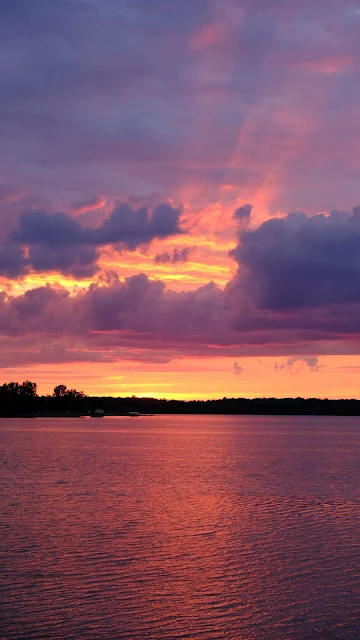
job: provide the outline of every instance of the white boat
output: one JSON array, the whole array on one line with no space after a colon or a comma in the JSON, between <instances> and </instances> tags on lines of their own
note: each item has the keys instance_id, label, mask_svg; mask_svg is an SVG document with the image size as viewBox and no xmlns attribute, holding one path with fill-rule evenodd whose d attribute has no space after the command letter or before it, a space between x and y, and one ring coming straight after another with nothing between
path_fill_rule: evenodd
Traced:
<instances>
[{"instance_id":1,"label":"white boat","mask_svg":"<svg viewBox=\"0 0 360 640\"><path fill-rule=\"evenodd\" d=\"M99 408L97 408L91 415L91 417L104 417L105 411Z\"/></svg>"}]
</instances>

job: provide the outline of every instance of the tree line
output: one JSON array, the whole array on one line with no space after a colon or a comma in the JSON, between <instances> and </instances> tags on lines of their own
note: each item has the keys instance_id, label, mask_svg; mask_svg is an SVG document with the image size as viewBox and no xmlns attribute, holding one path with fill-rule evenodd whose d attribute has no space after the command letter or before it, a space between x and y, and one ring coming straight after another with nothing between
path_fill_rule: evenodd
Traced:
<instances>
[{"instance_id":1,"label":"tree line","mask_svg":"<svg viewBox=\"0 0 360 640\"><path fill-rule=\"evenodd\" d=\"M41 413L76 413L81 414L84 410L84 400L87 396L81 391L74 389L69 389L63 384L55 386L52 395L39 396L37 392L37 383L28 380L21 383L17 382L13 382L5 383L0 386L0 415L21 415Z\"/></svg>"},{"instance_id":2,"label":"tree line","mask_svg":"<svg viewBox=\"0 0 360 640\"><path fill-rule=\"evenodd\" d=\"M52 394L38 396L36 383L28 380L21 383L15 382L4 383L0 388L0 417L23 416L92 415L99 408L107 415L125 415L132 411L147 414L218 414L241 415L347 415L360 416L360 400L353 399L335 400L312 398L224 398L216 400L171 400L151 398L123 397L89 397L84 392L73 389L68 389L66 385L62 384L55 386Z\"/></svg>"}]
</instances>

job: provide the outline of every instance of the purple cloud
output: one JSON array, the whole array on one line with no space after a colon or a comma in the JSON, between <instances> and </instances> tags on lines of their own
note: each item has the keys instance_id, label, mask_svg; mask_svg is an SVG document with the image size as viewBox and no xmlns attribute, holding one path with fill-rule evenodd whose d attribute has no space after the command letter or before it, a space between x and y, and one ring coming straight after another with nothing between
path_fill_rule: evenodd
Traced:
<instances>
[{"instance_id":1,"label":"purple cloud","mask_svg":"<svg viewBox=\"0 0 360 640\"><path fill-rule=\"evenodd\" d=\"M10 279L17 278L23 275L27 272L28 262L23 251L20 247L7 244L3 244L0 248L0 274Z\"/></svg>"},{"instance_id":2,"label":"purple cloud","mask_svg":"<svg viewBox=\"0 0 360 640\"><path fill-rule=\"evenodd\" d=\"M319 364L319 358L315 355L305 356L307 355L299 356L292 356L288 358L286 364L280 365L277 363L275 363L275 370L282 370L286 369L291 370L296 363L303 363L309 368L311 372L318 372L322 365Z\"/></svg>"},{"instance_id":3,"label":"purple cloud","mask_svg":"<svg viewBox=\"0 0 360 640\"><path fill-rule=\"evenodd\" d=\"M245 204L237 209L234 213L234 218L239 221L245 220L245 221L250 219L253 208L254 207L250 204Z\"/></svg>"},{"instance_id":4,"label":"purple cloud","mask_svg":"<svg viewBox=\"0 0 360 640\"><path fill-rule=\"evenodd\" d=\"M240 307L237 287L222 290L211 283L196 290L179 292L167 290L163 282L151 280L142 273L120 281L116 278L72 295L64 289L47 286L34 289L15 297L2 294L0 298L0 334L6 336L61 336L68 341L77 336L97 348L102 347L110 350L124 348L166 351L169 358L181 354L195 355L254 355L260 348L263 355L277 355L291 352L305 358L309 366L316 366L316 362L309 359L314 350L318 353L340 352L359 352L360 305L336 305L322 309L306 308L291 312L265 311L244 304Z\"/></svg>"},{"instance_id":5,"label":"purple cloud","mask_svg":"<svg viewBox=\"0 0 360 640\"><path fill-rule=\"evenodd\" d=\"M231 254L239 264L237 280L240 286L257 307L281 311L305 307L325 307L329 305L356 303L360 303L360 226L358 222L357 209L352 213L332 211L328 216L321 214L310 218L301 213L291 213L286 218L268 220L255 229L241 231L239 235L239 244Z\"/></svg>"},{"instance_id":6,"label":"purple cloud","mask_svg":"<svg viewBox=\"0 0 360 640\"><path fill-rule=\"evenodd\" d=\"M221 290L211 283L195 291L183 292L167 291L163 282L150 280L143 274L129 277L123 282L114 279L109 286L91 286L86 292L82 291L72 297L65 289L48 286L30 290L24 294L16 297L7 297L4 293L0 299L0 332L5 335L50 334L99 334L111 332L138 334L170 342L177 339L193 342L202 342L205 336L220 336L226 324L222 315L223 299Z\"/></svg>"},{"instance_id":7,"label":"purple cloud","mask_svg":"<svg viewBox=\"0 0 360 640\"><path fill-rule=\"evenodd\" d=\"M242 374L244 370L243 367L240 366L236 360L233 364L233 371L235 375L240 375Z\"/></svg>"},{"instance_id":8,"label":"purple cloud","mask_svg":"<svg viewBox=\"0 0 360 640\"><path fill-rule=\"evenodd\" d=\"M133 208L127 203L121 203L112 210L109 217L104 220L100 226L88 229L82 226L79 220L64 213L50 214L42 210L25 211L19 216L17 227L11 231L7 239L7 245L0 251L0 274L15 277L21 275L31 268L38 272L57 271L64 274L71 274L77 277L91 276L97 271L98 248L108 245L118 245L133 251L140 245L148 244L156 238L160 239L181 234L179 226L180 208L174 208L168 203L159 204L151 211L144 207L137 209ZM24 247L28 248L28 257L25 258Z\"/></svg>"},{"instance_id":9,"label":"purple cloud","mask_svg":"<svg viewBox=\"0 0 360 640\"><path fill-rule=\"evenodd\" d=\"M160 254L156 254L153 261L157 264L174 264L183 263L188 261L189 257L193 250L191 247L185 247L181 249L175 249L171 252L166 251Z\"/></svg>"},{"instance_id":10,"label":"purple cloud","mask_svg":"<svg viewBox=\"0 0 360 640\"><path fill-rule=\"evenodd\" d=\"M185 182L206 185L219 195L219 185L237 184L240 197L250 198L272 175L282 183L269 204L270 208L307 207L309 211L324 210L341 196L346 207L356 196L358 171L356 121L360 98L357 80L359 56L358 35L359 17L353 1L317 0L300 4L295 0L284 2L214 2L207 0L150 3L143 0L60 2L33 0L30 5L22 0L3 4L0 11L0 99L0 167L6 180L30 184L31 189L52 196L59 208L97 192L115 199L133 193L160 192L164 198L175 195Z\"/></svg>"},{"instance_id":11,"label":"purple cloud","mask_svg":"<svg viewBox=\"0 0 360 640\"><path fill-rule=\"evenodd\" d=\"M100 248L110 245L132 251L144 243L181 234L179 209L162 201L178 202L181 192L198 203L218 202L229 192L242 202L252 201L273 212L304 209L311 214L338 206L350 207L358 196L359 154L358 114L360 103L358 72L360 59L358 7L350 0L309 0L209 1L90 0L65 2L12 0L0 8L0 169L3 180L28 189L1 186L0 275L12 279L29 273L54 271L77 277L92 277L97 270ZM331 349L357 349L360 321L359 211L311 217L296 213L250 228L251 205L244 205L234 213L239 228L239 242L231 254L238 264L237 274L222 291L211 283L194 291L174 292L142 275L103 284L72 296L60 289L40 288L13 298L2 295L0 302L0 329L4 336L49 332L55 335L81 335L97 344L125 344L132 340L172 352L201 353L226 349L272 353L287 349L287 354L331 343ZM115 206L104 221L102 215L74 218L57 210L81 212L101 205L102 199L90 199L88 194L101 193L108 203L126 198L131 191L133 199ZM156 263L179 263L190 257L188 248L158 253ZM144 204L149 193L158 194L151 205ZM42 199L25 194L42 193Z\"/></svg>"},{"instance_id":12,"label":"purple cloud","mask_svg":"<svg viewBox=\"0 0 360 640\"><path fill-rule=\"evenodd\" d=\"M303 214L289 214L286 218L269 220L255 229L240 229L238 246L231 252L239 266L236 274L223 290L211 283L196 290L179 292L168 290L163 282L151 280L144 274L134 275L121 282L116 275L73 296L61 289L38 288L14 298L3 295L0 319L0 330L5 334L21 335L29 333L80 334L89 337L110 334L122 343L132 339L165 346L172 344L189 345L199 353L207 344L227 349L230 345L247 353L261 346L270 353L280 353L286 347L296 354L303 349L312 350L311 344L320 353L319 343L347 344L358 340L360 317L360 262L358 258L360 231L358 207L351 213L333 211L328 216L320 215L310 218ZM126 243L130 249L160 233L164 218L170 211L170 222L164 225L166 234L175 229L180 211L165 204L154 208L155 215L145 208L134 210L127 205L118 206L103 224L94 229L83 228L77 220L63 214L51 214L35 211L20 216L18 227L10 234L11 243L4 245L0 257L0 269L10 277L23 274L30 266L40 272L55 268L64 273L91 275L96 268L97 252L104 242ZM170 259L178 260L181 254L169 253ZM126 216L135 210L135 217Z\"/></svg>"},{"instance_id":13,"label":"purple cloud","mask_svg":"<svg viewBox=\"0 0 360 640\"><path fill-rule=\"evenodd\" d=\"M84 231L77 220L64 213L58 213L50 214L42 210L35 210L33 211L25 211L19 216L18 225L10 235L10 240L21 245L26 245L30 246L35 245L68 246L81 244L84 236Z\"/></svg>"},{"instance_id":14,"label":"purple cloud","mask_svg":"<svg viewBox=\"0 0 360 640\"><path fill-rule=\"evenodd\" d=\"M162 203L156 206L152 212L144 207L137 209L132 208L128 203L122 203L114 208L109 218L105 219L101 226L95 229L88 230L84 235L89 242L98 246L110 244L124 244L128 249L133 250L142 244L149 244L154 238L161 239L180 234L179 221L181 209L173 208L170 204Z\"/></svg>"}]
</instances>

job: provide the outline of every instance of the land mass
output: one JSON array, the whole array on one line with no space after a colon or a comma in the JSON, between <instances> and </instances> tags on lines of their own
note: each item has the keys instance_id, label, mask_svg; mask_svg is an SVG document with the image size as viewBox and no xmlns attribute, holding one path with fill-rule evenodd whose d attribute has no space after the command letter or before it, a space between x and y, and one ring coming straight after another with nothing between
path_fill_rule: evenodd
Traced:
<instances>
[{"instance_id":1,"label":"land mass","mask_svg":"<svg viewBox=\"0 0 360 640\"><path fill-rule=\"evenodd\" d=\"M54 417L115 415L144 414L152 415L165 414L281 415L311 415L360 416L360 400L354 399L285 398L226 398L211 400L171 400L151 398L123 397L92 397L63 385L56 386L52 395L37 395L37 384L28 380L22 383L14 382L6 383L0 386L0 417Z\"/></svg>"}]
</instances>

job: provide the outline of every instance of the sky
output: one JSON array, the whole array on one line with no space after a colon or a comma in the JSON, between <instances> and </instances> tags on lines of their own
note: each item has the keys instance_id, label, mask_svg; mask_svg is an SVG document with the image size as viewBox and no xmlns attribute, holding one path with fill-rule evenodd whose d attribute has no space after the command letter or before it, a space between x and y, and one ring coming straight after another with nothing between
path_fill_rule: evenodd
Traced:
<instances>
[{"instance_id":1,"label":"sky","mask_svg":"<svg viewBox=\"0 0 360 640\"><path fill-rule=\"evenodd\" d=\"M30 379L38 382L39 393L50 393L56 384L66 384L88 394L170 398L274 397L360 397L360 7L354 0L138 0L12 0L0 6L0 382Z\"/></svg>"}]
</instances>

